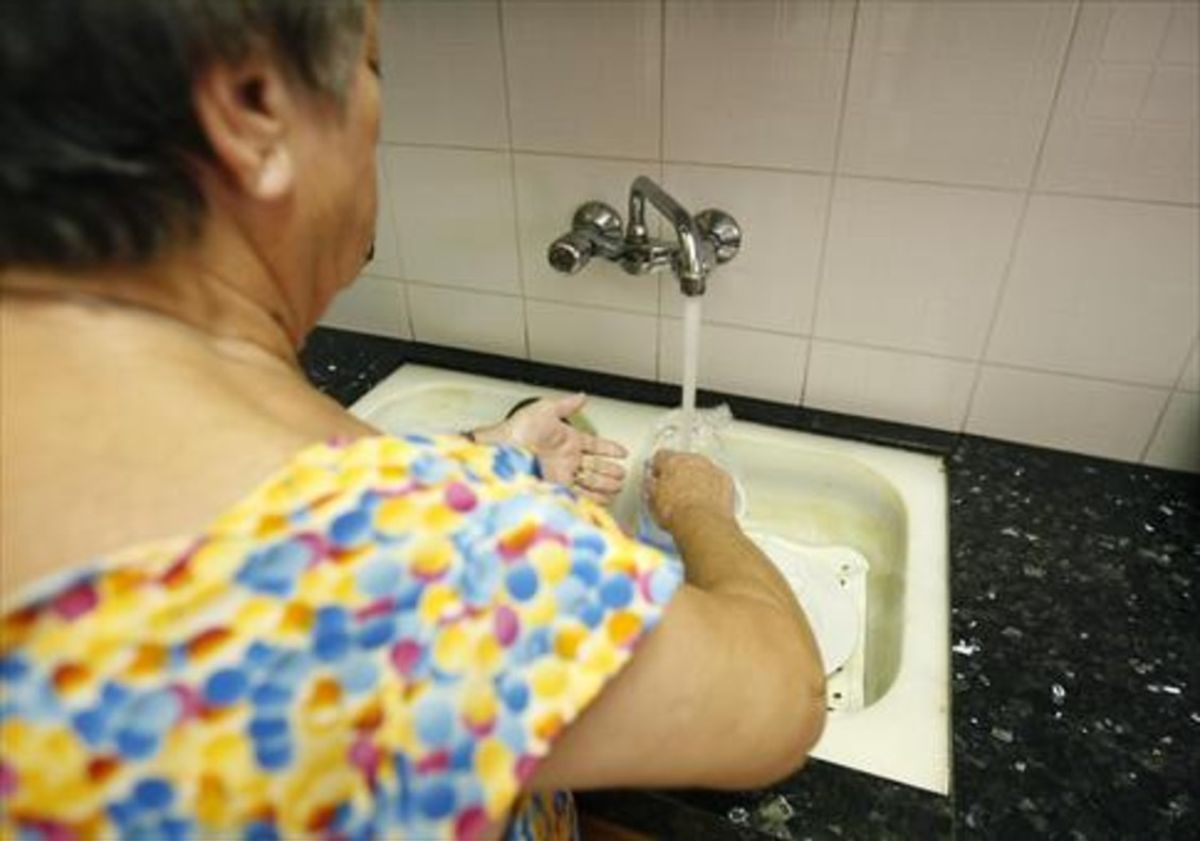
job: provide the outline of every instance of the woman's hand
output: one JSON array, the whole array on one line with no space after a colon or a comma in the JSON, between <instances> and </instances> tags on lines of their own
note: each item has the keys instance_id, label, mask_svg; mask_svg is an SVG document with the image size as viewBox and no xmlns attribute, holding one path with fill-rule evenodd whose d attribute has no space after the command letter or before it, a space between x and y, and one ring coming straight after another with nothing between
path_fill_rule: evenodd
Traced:
<instances>
[{"instance_id":1,"label":"woman's hand","mask_svg":"<svg viewBox=\"0 0 1200 841\"><path fill-rule=\"evenodd\" d=\"M674 533L680 513L690 509L703 511L708 516L733 519L735 510L735 494L733 482L729 475L706 457L696 454L678 452L664 449L655 453L647 479L647 494L652 514L659 525L668 532Z\"/></svg>"},{"instance_id":2,"label":"woman's hand","mask_svg":"<svg viewBox=\"0 0 1200 841\"><path fill-rule=\"evenodd\" d=\"M565 421L582 408L588 398L583 393L560 398L543 398L519 410L506 420L494 426L475 431L475 438L482 443L510 443L529 449L538 459L544 477L548 480L575 487L579 492L603 504L609 504L621 490L627 472L616 460L627 456L626 450L618 443L579 431Z\"/></svg>"}]
</instances>

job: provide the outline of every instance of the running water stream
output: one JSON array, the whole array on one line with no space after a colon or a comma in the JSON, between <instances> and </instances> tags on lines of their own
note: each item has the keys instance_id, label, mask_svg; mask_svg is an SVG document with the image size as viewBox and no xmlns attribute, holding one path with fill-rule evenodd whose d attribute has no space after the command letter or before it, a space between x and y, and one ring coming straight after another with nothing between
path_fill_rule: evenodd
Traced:
<instances>
[{"instance_id":1,"label":"running water stream","mask_svg":"<svg viewBox=\"0 0 1200 841\"><path fill-rule=\"evenodd\" d=\"M683 336L683 359L682 400L680 422L679 446L682 451L687 452L691 451L694 425L695 406L702 302L702 296L685 296L684 301Z\"/></svg>"}]
</instances>

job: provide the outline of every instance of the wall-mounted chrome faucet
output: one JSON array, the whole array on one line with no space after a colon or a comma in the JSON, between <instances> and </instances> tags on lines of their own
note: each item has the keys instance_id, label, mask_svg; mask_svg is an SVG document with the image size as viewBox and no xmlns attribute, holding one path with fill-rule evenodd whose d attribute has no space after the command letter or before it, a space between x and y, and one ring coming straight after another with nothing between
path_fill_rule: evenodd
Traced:
<instances>
[{"instance_id":1,"label":"wall-mounted chrome faucet","mask_svg":"<svg viewBox=\"0 0 1200 841\"><path fill-rule=\"evenodd\" d=\"M621 217L612 207L593 200L579 207L573 217L571 231L552 242L547 253L551 266L564 273L573 274L581 270L594 255L618 262L629 274L642 274L670 267L678 278L683 294L690 296L703 295L707 276L717 264L728 262L738 253L742 238L740 227L730 214L714 209L703 210L694 217L655 182L646 176L638 176L630 190L628 227L623 234ZM645 208L647 200L669 221L675 233L676 242L650 238L646 225Z\"/></svg>"}]
</instances>

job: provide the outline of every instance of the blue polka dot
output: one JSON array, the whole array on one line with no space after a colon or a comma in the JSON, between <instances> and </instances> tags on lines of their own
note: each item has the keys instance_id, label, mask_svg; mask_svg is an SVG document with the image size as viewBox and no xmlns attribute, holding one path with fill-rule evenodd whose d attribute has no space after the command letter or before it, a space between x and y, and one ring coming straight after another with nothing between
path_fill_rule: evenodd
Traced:
<instances>
[{"instance_id":1,"label":"blue polka dot","mask_svg":"<svg viewBox=\"0 0 1200 841\"><path fill-rule=\"evenodd\" d=\"M145 694L135 700L127 709L127 717L126 726L142 732L162 735L177 721L182 712L181 702L177 694L167 689L158 689Z\"/></svg>"},{"instance_id":2,"label":"blue polka dot","mask_svg":"<svg viewBox=\"0 0 1200 841\"><path fill-rule=\"evenodd\" d=\"M246 650L244 658L245 663L253 668L260 668L264 667L274 659L276 655L275 649L271 646L256 639L250 644Z\"/></svg>"},{"instance_id":3,"label":"blue polka dot","mask_svg":"<svg viewBox=\"0 0 1200 841\"><path fill-rule=\"evenodd\" d=\"M158 739L154 734L130 729L124 729L117 732L115 739L115 743L117 750L124 758L132 760L139 760L148 758L154 754L158 746Z\"/></svg>"},{"instance_id":4,"label":"blue polka dot","mask_svg":"<svg viewBox=\"0 0 1200 841\"><path fill-rule=\"evenodd\" d=\"M451 752L450 763L452 769L460 771L474 771L474 761L476 745L473 740L468 739L457 744Z\"/></svg>"},{"instance_id":5,"label":"blue polka dot","mask_svg":"<svg viewBox=\"0 0 1200 841\"><path fill-rule=\"evenodd\" d=\"M587 627L593 629L599 626L603 620L605 613L603 606L597 602L589 600L581 605L576 615Z\"/></svg>"},{"instance_id":6,"label":"blue polka dot","mask_svg":"<svg viewBox=\"0 0 1200 841\"><path fill-rule=\"evenodd\" d=\"M250 698L252 704L258 709L273 709L287 705L292 699L292 691L288 688L272 682L268 682L259 685L252 692Z\"/></svg>"},{"instance_id":7,"label":"blue polka dot","mask_svg":"<svg viewBox=\"0 0 1200 841\"><path fill-rule=\"evenodd\" d=\"M678 587L682 579L682 574L679 563L669 563L655 569L651 575L649 583L649 590L650 596L654 603L661 605L667 603Z\"/></svg>"},{"instance_id":8,"label":"blue polka dot","mask_svg":"<svg viewBox=\"0 0 1200 841\"><path fill-rule=\"evenodd\" d=\"M501 689L501 697L506 707L514 712L521 712L527 707L530 696L530 691L526 684L518 678L513 678L506 681Z\"/></svg>"},{"instance_id":9,"label":"blue polka dot","mask_svg":"<svg viewBox=\"0 0 1200 841\"><path fill-rule=\"evenodd\" d=\"M265 671L266 677L272 682L282 686L295 687L306 677L312 665L312 658L305 651L281 651L276 656L271 664Z\"/></svg>"},{"instance_id":10,"label":"blue polka dot","mask_svg":"<svg viewBox=\"0 0 1200 841\"><path fill-rule=\"evenodd\" d=\"M401 583L402 573L399 565L390 560L378 558L365 565L357 574L357 585L359 590L368 596L374 598L381 598L393 594Z\"/></svg>"},{"instance_id":11,"label":"blue polka dot","mask_svg":"<svg viewBox=\"0 0 1200 841\"><path fill-rule=\"evenodd\" d=\"M184 841L193 835L192 821L183 818L175 817L163 819L160 824L162 835L167 841Z\"/></svg>"},{"instance_id":12,"label":"blue polka dot","mask_svg":"<svg viewBox=\"0 0 1200 841\"><path fill-rule=\"evenodd\" d=\"M343 631L332 631L320 635L315 638L313 651L317 658L324 662L333 662L343 658L350 649L352 642L350 635Z\"/></svg>"},{"instance_id":13,"label":"blue polka dot","mask_svg":"<svg viewBox=\"0 0 1200 841\"><path fill-rule=\"evenodd\" d=\"M600 567L593 559L587 558L581 558L574 561L571 568L571 576L578 579L585 587L590 588L596 587L600 583L601 574Z\"/></svg>"},{"instance_id":14,"label":"blue polka dot","mask_svg":"<svg viewBox=\"0 0 1200 841\"><path fill-rule=\"evenodd\" d=\"M600 588L600 595L602 603L612 609L624 608L633 600L634 592L634 585L628 576L617 574L609 577Z\"/></svg>"},{"instance_id":15,"label":"blue polka dot","mask_svg":"<svg viewBox=\"0 0 1200 841\"><path fill-rule=\"evenodd\" d=\"M255 591L277 596L287 596L292 592L296 578L308 563L311 557L311 550L308 545L297 541L289 541L274 545L266 550L253 554L237 574L238 582Z\"/></svg>"},{"instance_id":16,"label":"blue polka dot","mask_svg":"<svg viewBox=\"0 0 1200 841\"><path fill-rule=\"evenodd\" d=\"M514 478L517 474L517 467L514 465L512 457L508 450L504 448L497 448L493 456L492 471L497 478L504 480L508 480Z\"/></svg>"},{"instance_id":17,"label":"blue polka dot","mask_svg":"<svg viewBox=\"0 0 1200 841\"><path fill-rule=\"evenodd\" d=\"M389 643L394 639L396 632L396 622L390 617L373 617L365 622L359 630L357 640L359 646L365 649L373 649Z\"/></svg>"},{"instance_id":18,"label":"blue polka dot","mask_svg":"<svg viewBox=\"0 0 1200 841\"><path fill-rule=\"evenodd\" d=\"M106 810L109 817L115 824L123 830L127 830L134 822L137 819L139 810L131 801L123 801L119 800L109 803Z\"/></svg>"},{"instance_id":19,"label":"blue polka dot","mask_svg":"<svg viewBox=\"0 0 1200 841\"><path fill-rule=\"evenodd\" d=\"M247 677L242 671L235 669L223 669L211 675L206 683L204 691L204 698L210 704L218 707L230 705L241 699L246 693L249 683Z\"/></svg>"},{"instance_id":20,"label":"blue polka dot","mask_svg":"<svg viewBox=\"0 0 1200 841\"><path fill-rule=\"evenodd\" d=\"M256 718L251 720L248 729L248 733L251 739L257 741L276 739L287 736L288 726L286 719L280 718Z\"/></svg>"},{"instance_id":21,"label":"blue polka dot","mask_svg":"<svg viewBox=\"0 0 1200 841\"><path fill-rule=\"evenodd\" d=\"M536 571L528 565L520 564L509 571L506 577L507 588L513 598L519 601L526 601L532 598L537 592L539 583Z\"/></svg>"},{"instance_id":22,"label":"blue polka dot","mask_svg":"<svg viewBox=\"0 0 1200 841\"><path fill-rule=\"evenodd\" d=\"M135 786L133 792L133 800L141 808L147 810L160 810L169 806L173 799L174 795L173 789L167 781L160 778L149 778L140 781Z\"/></svg>"},{"instance_id":23,"label":"blue polka dot","mask_svg":"<svg viewBox=\"0 0 1200 841\"><path fill-rule=\"evenodd\" d=\"M258 742L255 747L256 760L261 768L268 771L279 770L286 768L292 760L292 749L290 743L282 741Z\"/></svg>"},{"instance_id":24,"label":"blue polka dot","mask_svg":"<svg viewBox=\"0 0 1200 841\"><path fill-rule=\"evenodd\" d=\"M352 546L360 543L368 537L371 529L371 521L369 513L361 509L357 509L341 515L334 520L329 533L332 542L340 546Z\"/></svg>"},{"instance_id":25,"label":"blue polka dot","mask_svg":"<svg viewBox=\"0 0 1200 841\"><path fill-rule=\"evenodd\" d=\"M103 706L110 709L116 707L122 704L130 698L133 694L131 690L121 684L111 681L107 681L103 686L101 690L101 702Z\"/></svg>"},{"instance_id":26,"label":"blue polka dot","mask_svg":"<svg viewBox=\"0 0 1200 841\"><path fill-rule=\"evenodd\" d=\"M561 581L555 592L555 600L561 610L569 614L577 610L587 597L588 590L580 579L574 576L568 576Z\"/></svg>"},{"instance_id":27,"label":"blue polka dot","mask_svg":"<svg viewBox=\"0 0 1200 841\"><path fill-rule=\"evenodd\" d=\"M448 783L438 782L422 786L417 795L418 808L429 820L439 820L448 816L453 813L456 802L455 790Z\"/></svg>"},{"instance_id":28,"label":"blue polka dot","mask_svg":"<svg viewBox=\"0 0 1200 841\"><path fill-rule=\"evenodd\" d=\"M316 611L314 623L314 632L318 634L331 631L347 629L350 622L350 613L344 608L337 605L327 605L321 607Z\"/></svg>"},{"instance_id":29,"label":"blue polka dot","mask_svg":"<svg viewBox=\"0 0 1200 841\"><path fill-rule=\"evenodd\" d=\"M29 667L27 661L22 657L16 654L10 654L0 657L0 680L9 681L15 681L21 679L28 671Z\"/></svg>"},{"instance_id":30,"label":"blue polka dot","mask_svg":"<svg viewBox=\"0 0 1200 841\"><path fill-rule=\"evenodd\" d=\"M454 711L450 704L438 698L425 697L416 707L415 718L417 734L426 746L437 748L447 745L453 736L454 728Z\"/></svg>"},{"instance_id":31,"label":"blue polka dot","mask_svg":"<svg viewBox=\"0 0 1200 841\"><path fill-rule=\"evenodd\" d=\"M520 754L525 752L527 741L527 736L525 727L520 718L516 716L502 716L495 734L514 754Z\"/></svg>"},{"instance_id":32,"label":"blue polka dot","mask_svg":"<svg viewBox=\"0 0 1200 841\"><path fill-rule=\"evenodd\" d=\"M72 718L72 724L77 733L92 747L97 747L102 743L106 736L108 725L108 718L99 708L81 711Z\"/></svg>"},{"instance_id":33,"label":"blue polka dot","mask_svg":"<svg viewBox=\"0 0 1200 841\"><path fill-rule=\"evenodd\" d=\"M593 531L573 536L571 543L571 551L573 556L581 560L594 560L604 555L608 548L607 541L600 535Z\"/></svg>"},{"instance_id":34,"label":"blue polka dot","mask_svg":"<svg viewBox=\"0 0 1200 841\"><path fill-rule=\"evenodd\" d=\"M352 695L360 694L373 688L377 683L379 676L379 669L371 659L365 656L358 656L350 659L340 666L338 670L338 679L345 691Z\"/></svg>"},{"instance_id":35,"label":"blue polka dot","mask_svg":"<svg viewBox=\"0 0 1200 841\"><path fill-rule=\"evenodd\" d=\"M244 832L245 841L280 841L280 836L278 831L272 823L265 821L256 821L246 825Z\"/></svg>"}]
</instances>

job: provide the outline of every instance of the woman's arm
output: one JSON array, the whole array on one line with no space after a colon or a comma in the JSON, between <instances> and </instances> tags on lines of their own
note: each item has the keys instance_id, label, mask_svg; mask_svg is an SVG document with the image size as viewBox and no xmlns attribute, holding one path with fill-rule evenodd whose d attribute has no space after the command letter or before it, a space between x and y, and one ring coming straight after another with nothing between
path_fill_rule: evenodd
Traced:
<instances>
[{"instance_id":1,"label":"woman's arm","mask_svg":"<svg viewBox=\"0 0 1200 841\"><path fill-rule=\"evenodd\" d=\"M666 453L656 458L651 498L658 521L674 535L685 563L688 581L676 594L655 631L646 638L627 667L561 738L534 777L535 788L686 785L739 788L765 785L800 767L822 731L825 717L824 671L808 622L781 576L739 528L732 514L732 489L727 477L700 456Z\"/></svg>"}]
</instances>

